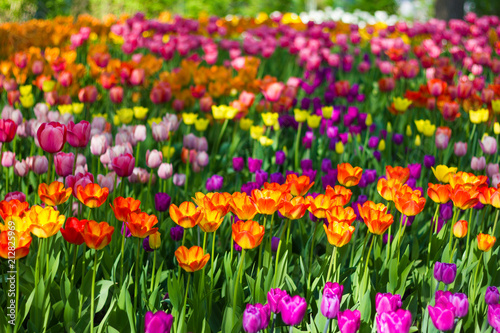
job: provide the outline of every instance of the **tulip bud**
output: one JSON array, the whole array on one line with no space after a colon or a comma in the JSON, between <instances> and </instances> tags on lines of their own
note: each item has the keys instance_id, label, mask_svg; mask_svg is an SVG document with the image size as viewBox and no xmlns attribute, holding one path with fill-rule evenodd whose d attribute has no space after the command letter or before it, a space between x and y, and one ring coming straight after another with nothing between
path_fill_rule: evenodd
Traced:
<instances>
[{"instance_id":1,"label":"tulip bud","mask_svg":"<svg viewBox=\"0 0 500 333\"><path fill-rule=\"evenodd\" d=\"M33 160L32 167L31 167L34 173L38 175L45 174L48 170L48 161L47 157L43 156L35 156Z\"/></svg>"},{"instance_id":2,"label":"tulip bud","mask_svg":"<svg viewBox=\"0 0 500 333\"><path fill-rule=\"evenodd\" d=\"M465 156L467 152L467 148L468 144L465 142L458 142L454 144L454 152L457 157Z\"/></svg>"},{"instance_id":3,"label":"tulip bud","mask_svg":"<svg viewBox=\"0 0 500 333\"><path fill-rule=\"evenodd\" d=\"M149 245L151 249L155 250L161 247L161 233L157 231L157 232L154 233L148 236L149 238Z\"/></svg>"},{"instance_id":4,"label":"tulip bud","mask_svg":"<svg viewBox=\"0 0 500 333\"><path fill-rule=\"evenodd\" d=\"M247 304L246 308L243 314L242 325L245 332L250 333L256 333L261 330L262 322L260 312L257 307L251 304Z\"/></svg>"},{"instance_id":5,"label":"tulip bud","mask_svg":"<svg viewBox=\"0 0 500 333\"><path fill-rule=\"evenodd\" d=\"M176 173L173 177L173 181L174 185L179 186L179 187L183 186L186 180L186 176L185 174L181 174Z\"/></svg>"},{"instance_id":6,"label":"tulip bud","mask_svg":"<svg viewBox=\"0 0 500 333\"><path fill-rule=\"evenodd\" d=\"M456 264L450 264L446 263L436 262L434 268L434 276L437 281L442 282L445 284L452 284L455 279L457 271L457 267Z\"/></svg>"},{"instance_id":7,"label":"tulip bud","mask_svg":"<svg viewBox=\"0 0 500 333\"><path fill-rule=\"evenodd\" d=\"M280 311L279 304L282 298L288 295L286 291L278 288L274 289L272 289L268 292L267 297L268 303L270 306L271 313L272 312L277 314L281 312Z\"/></svg>"},{"instance_id":8,"label":"tulip bud","mask_svg":"<svg viewBox=\"0 0 500 333\"><path fill-rule=\"evenodd\" d=\"M2 166L5 167L12 167L16 161L14 152L6 151L2 153L1 162Z\"/></svg>"},{"instance_id":9,"label":"tulip bud","mask_svg":"<svg viewBox=\"0 0 500 333\"><path fill-rule=\"evenodd\" d=\"M69 153L59 152L54 157L54 163L57 175L61 177L66 177L72 174L73 173L73 169L74 161L75 157L73 153Z\"/></svg>"},{"instance_id":10,"label":"tulip bud","mask_svg":"<svg viewBox=\"0 0 500 333\"><path fill-rule=\"evenodd\" d=\"M176 225L170 229L170 235L173 241L178 241L182 240L184 232L184 228L180 226Z\"/></svg>"},{"instance_id":11,"label":"tulip bud","mask_svg":"<svg viewBox=\"0 0 500 333\"><path fill-rule=\"evenodd\" d=\"M159 151L155 149L151 151L147 149L146 158L146 164L148 167L153 169L159 167L162 163L163 158L163 154Z\"/></svg>"},{"instance_id":12,"label":"tulip bud","mask_svg":"<svg viewBox=\"0 0 500 333\"><path fill-rule=\"evenodd\" d=\"M307 309L307 305L306 300L298 295L291 297L287 295L280 300L279 307L283 321L286 325L291 326L297 325L302 322L304 316Z\"/></svg>"},{"instance_id":13,"label":"tulip bud","mask_svg":"<svg viewBox=\"0 0 500 333\"><path fill-rule=\"evenodd\" d=\"M486 161L484 156L479 157L481 158L473 157L472 156L471 165L471 169L477 171L483 170L486 166Z\"/></svg>"},{"instance_id":14,"label":"tulip bud","mask_svg":"<svg viewBox=\"0 0 500 333\"><path fill-rule=\"evenodd\" d=\"M159 166L158 171L158 176L162 179L168 179L171 177L172 177L173 172L173 168L171 163L163 163Z\"/></svg>"},{"instance_id":15,"label":"tulip bud","mask_svg":"<svg viewBox=\"0 0 500 333\"><path fill-rule=\"evenodd\" d=\"M359 310L351 311L353 310L347 310L339 312L338 317L338 323L339 329L341 333L354 333L358 331L360 327L361 321L361 315Z\"/></svg>"},{"instance_id":16,"label":"tulip bud","mask_svg":"<svg viewBox=\"0 0 500 333\"><path fill-rule=\"evenodd\" d=\"M155 209L159 212L164 212L168 210L171 203L171 197L166 193L159 192L155 194Z\"/></svg>"},{"instance_id":17,"label":"tulip bud","mask_svg":"<svg viewBox=\"0 0 500 333\"><path fill-rule=\"evenodd\" d=\"M407 333L410 331L412 320L411 312L407 310L401 309L391 312L386 312L378 314L376 318L377 327L377 331L381 333L390 332Z\"/></svg>"},{"instance_id":18,"label":"tulip bud","mask_svg":"<svg viewBox=\"0 0 500 333\"><path fill-rule=\"evenodd\" d=\"M377 314L381 314L385 312L392 312L397 310L401 308L402 304L401 297L398 293L394 295L390 293L377 293L376 298L376 310Z\"/></svg>"},{"instance_id":19,"label":"tulip bud","mask_svg":"<svg viewBox=\"0 0 500 333\"><path fill-rule=\"evenodd\" d=\"M485 302L487 305L494 304L498 304L500 300L500 293L497 287L495 286L488 286L485 293Z\"/></svg>"},{"instance_id":20,"label":"tulip bud","mask_svg":"<svg viewBox=\"0 0 500 333\"><path fill-rule=\"evenodd\" d=\"M467 221L463 220L458 220L453 227L453 232L454 236L458 238L462 238L466 236L467 234L468 229L468 225Z\"/></svg>"},{"instance_id":21,"label":"tulip bud","mask_svg":"<svg viewBox=\"0 0 500 333\"><path fill-rule=\"evenodd\" d=\"M325 289L323 294L321 306L321 312L326 318L331 319L335 318L337 315L340 309L340 300L338 296L330 289Z\"/></svg>"}]
</instances>

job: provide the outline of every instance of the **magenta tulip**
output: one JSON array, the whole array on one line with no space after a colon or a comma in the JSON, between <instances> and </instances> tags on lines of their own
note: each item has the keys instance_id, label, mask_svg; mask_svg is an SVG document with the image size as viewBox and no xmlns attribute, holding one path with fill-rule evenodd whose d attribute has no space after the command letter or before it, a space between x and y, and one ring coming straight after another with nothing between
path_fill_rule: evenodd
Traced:
<instances>
[{"instance_id":1,"label":"magenta tulip","mask_svg":"<svg viewBox=\"0 0 500 333\"><path fill-rule=\"evenodd\" d=\"M91 127L88 121L83 120L76 124L72 121L69 122L67 128L67 142L73 147L81 148L86 147L89 141L90 137Z\"/></svg>"},{"instance_id":2,"label":"magenta tulip","mask_svg":"<svg viewBox=\"0 0 500 333\"><path fill-rule=\"evenodd\" d=\"M111 165L113 169L119 177L128 177L133 174L135 163L135 159L130 153L126 153L115 157L112 160Z\"/></svg>"},{"instance_id":3,"label":"magenta tulip","mask_svg":"<svg viewBox=\"0 0 500 333\"><path fill-rule=\"evenodd\" d=\"M67 136L67 128L62 124L58 122L50 122L48 123L43 123L39 128L37 132L37 139L40 146L43 150L49 153L56 153L62 150L66 142Z\"/></svg>"}]
</instances>

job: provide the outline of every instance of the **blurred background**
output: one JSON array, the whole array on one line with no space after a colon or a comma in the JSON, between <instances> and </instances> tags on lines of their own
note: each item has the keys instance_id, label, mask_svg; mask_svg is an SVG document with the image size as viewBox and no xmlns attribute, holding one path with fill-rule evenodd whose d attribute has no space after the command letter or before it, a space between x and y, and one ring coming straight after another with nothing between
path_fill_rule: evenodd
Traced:
<instances>
[{"instance_id":1,"label":"blurred background","mask_svg":"<svg viewBox=\"0 0 500 333\"><path fill-rule=\"evenodd\" d=\"M378 11L382 11L389 15L395 15L400 18L410 21L416 20L423 21L432 17L436 17L441 19L462 18L465 12L473 11L481 15L500 15L500 0L494 0L333 0L212 0L203 2L199 0L157 0L153 1L131 0L0 0L0 22L19 21L25 21L33 19L48 19L58 16L75 16L86 13L99 18L111 13L118 15L124 13L132 14L138 11L143 11L149 17L157 16L160 12L166 11L191 17L196 17L201 14L208 15L224 16L229 14L255 17L260 12L271 13L275 11L301 13L309 13L317 11L322 11L328 8L338 8L346 12L363 11L373 14Z\"/></svg>"}]
</instances>

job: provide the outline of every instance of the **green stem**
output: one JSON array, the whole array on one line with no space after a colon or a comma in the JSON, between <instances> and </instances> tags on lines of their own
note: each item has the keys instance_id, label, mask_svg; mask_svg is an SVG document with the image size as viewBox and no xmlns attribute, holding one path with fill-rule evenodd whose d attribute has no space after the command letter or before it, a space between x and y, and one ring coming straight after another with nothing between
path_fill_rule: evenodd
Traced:
<instances>
[{"instance_id":1,"label":"green stem","mask_svg":"<svg viewBox=\"0 0 500 333\"><path fill-rule=\"evenodd\" d=\"M204 232L203 247L202 246L203 251L203 255L205 253L207 238L207 232ZM205 265L202 270L202 279L201 284L202 288L204 288L205 272L206 265Z\"/></svg>"},{"instance_id":2,"label":"green stem","mask_svg":"<svg viewBox=\"0 0 500 333\"><path fill-rule=\"evenodd\" d=\"M496 211L495 221L493 227L492 233L493 237L495 235L496 227L498 220L500 210L498 208ZM472 212L472 209L471 210Z\"/></svg>"},{"instance_id":3,"label":"green stem","mask_svg":"<svg viewBox=\"0 0 500 333\"><path fill-rule=\"evenodd\" d=\"M124 247L126 235L126 228L124 225L123 230L121 246L120 266L120 286L123 285L124 278L123 274L124 266L124 259L123 261L124 255ZM123 221L122 224L123 226Z\"/></svg>"},{"instance_id":4,"label":"green stem","mask_svg":"<svg viewBox=\"0 0 500 333\"><path fill-rule=\"evenodd\" d=\"M375 236L372 236L372 238L370 242L370 244L366 258L364 267L364 271L363 276L367 273L368 263L370 256L371 251L374 243Z\"/></svg>"},{"instance_id":5,"label":"green stem","mask_svg":"<svg viewBox=\"0 0 500 333\"><path fill-rule=\"evenodd\" d=\"M289 219L287 219L285 223L285 227L282 231L280 240L278 246L276 256L275 271L273 284L275 289L276 287L277 289L277 276L279 263L279 259L280 251L283 240L284 235L289 223Z\"/></svg>"},{"instance_id":6,"label":"green stem","mask_svg":"<svg viewBox=\"0 0 500 333\"><path fill-rule=\"evenodd\" d=\"M82 267L82 271L81 282L83 283L84 278L85 274L86 266L85 260L86 254L86 245L87 244L83 243L83 252ZM80 293L79 308L78 317L81 317L82 308L83 304L83 293Z\"/></svg>"},{"instance_id":7,"label":"green stem","mask_svg":"<svg viewBox=\"0 0 500 333\"><path fill-rule=\"evenodd\" d=\"M215 245L216 237L216 231L218 230L215 230L213 234L212 248L211 255L211 285L210 292L212 292L214 287L214 265L215 267L214 260ZM211 307L212 297L209 297L209 305L208 307L209 311L208 312L210 317L211 311Z\"/></svg>"},{"instance_id":8,"label":"green stem","mask_svg":"<svg viewBox=\"0 0 500 333\"><path fill-rule=\"evenodd\" d=\"M47 175L46 179L46 183L49 185L51 182L50 180L51 176L51 172L53 161L53 154L49 154L48 165Z\"/></svg>"},{"instance_id":9,"label":"green stem","mask_svg":"<svg viewBox=\"0 0 500 333\"><path fill-rule=\"evenodd\" d=\"M333 246L332 253L330 259L330 263L327 275L327 278L325 282L329 282L330 281L330 277L332 269L332 267L337 265L336 264L337 248L336 246ZM335 271L336 269L336 267L335 267ZM335 261L335 265L334 263Z\"/></svg>"},{"instance_id":10,"label":"green stem","mask_svg":"<svg viewBox=\"0 0 500 333\"><path fill-rule=\"evenodd\" d=\"M48 279L49 275L49 262L50 244L50 238L46 238L46 241L44 241L46 256L46 279Z\"/></svg>"},{"instance_id":11,"label":"green stem","mask_svg":"<svg viewBox=\"0 0 500 333\"><path fill-rule=\"evenodd\" d=\"M138 238L136 256L135 278L134 281L134 296L133 313L137 314L137 302L138 294L139 274L140 254L141 242L141 238Z\"/></svg>"},{"instance_id":12,"label":"green stem","mask_svg":"<svg viewBox=\"0 0 500 333\"><path fill-rule=\"evenodd\" d=\"M93 333L94 331L94 324L95 300L95 283L97 267L98 256L97 255L97 250L94 250L94 262L93 273L91 289L91 303L90 320L91 328L90 332Z\"/></svg>"},{"instance_id":13,"label":"green stem","mask_svg":"<svg viewBox=\"0 0 500 333\"><path fill-rule=\"evenodd\" d=\"M299 153L298 155L299 147L300 137L301 135L302 123L299 123L298 126L297 136L296 136L294 153L295 165L295 170L298 170L299 166Z\"/></svg>"},{"instance_id":14,"label":"green stem","mask_svg":"<svg viewBox=\"0 0 500 333\"><path fill-rule=\"evenodd\" d=\"M237 297L238 286L236 285L239 283L245 256L245 249L242 249L241 254L240 260L239 267L236 279L234 283L234 287L233 304L233 311L231 327L232 328L234 327L234 323L236 311Z\"/></svg>"},{"instance_id":15,"label":"green stem","mask_svg":"<svg viewBox=\"0 0 500 333\"><path fill-rule=\"evenodd\" d=\"M432 223L429 227L429 238L428 242L429 242L428 246L427 263L427 270L429 267L430 261L430 257L432 241L432 232L433 228ZM437 227L438 221L436 220L437 216L440 206L440 204L438 204L435 211L433 218L434 223L435 223L434 228L436 231Z\"/></svg>"},{"instance_id":16,"label":"green stem","mask_svg":"<svg viewBox=\"0 0 500 333\"><path fill-rule=\"evenodd\" d=\"M74 278L76 269L76 265L78 249L78 245L74 244L73 249L74 250L73 257L73 262L71 272L71 287L75 286L74 285Z\"/></svg>"},{"instance_id":17,"label":"green stem","mask_svg":"<svg viewBox=\"0 0 500 333\"><path fill-rule=\"evenodd\" d=\"M157 251L155 250L154 249L153 262L152 274L151 281L151 285L150 290L151 294L153 292L154 282L155 275L156 261L156 255Z\"/></svg>"},{"instance_id":18,"label":"green stem","mask_svg":"<svg viewBox=\"0 0 500 333\"><path fill-rule=\"evenodd\" d=\"M452 222L450 225L449 243L449 244L450 258L452 254L452 252L451 254L452 248L452 244L453 228L454 224L455 224L458 213L458 211L455 207L454 210L454 212L452 220Z\"/></svg>"},{"instance_id":19,"label":"green stem","mask_svg":"<svg viewBox=\"0 0 500 333\"><path fill-rule=\"evenodd\" d=\"M473 287L474 285L474 291L472 301L473 302L475 301L477 294L476 295L477 289L476 291L477 285L477 277L480 265L481 265L483 254L485 252L481 252L476 269L474 276L474 282Z\"/></svg>"},{"instance_id":20,"label":"green stem","mask_svg":"<svg viewBox=\"0 0 500 333\"><path fill-rule=\"evenodd\" d=\"M262 254L263 244L262 242L259 246L258 261L258 271L259 273L262 265ZM267 215L264 215L264 222L263 224L264 230L265 232L266 228Z\"/></svg>"},{"instance_id":21,"label":"green stem","mask_svg":"<svg viewBox=\"0 0 500 333\"><path fill-rule=\"evenodd\" d=\"M311 273L312 267L312 263L314 248L316 233L319 222L317 221L316 220L311 242L311 246L310 251L308 265L309 266L308 275L307 286L307 290L310 290Z\"/></svg>"}]
</instances>

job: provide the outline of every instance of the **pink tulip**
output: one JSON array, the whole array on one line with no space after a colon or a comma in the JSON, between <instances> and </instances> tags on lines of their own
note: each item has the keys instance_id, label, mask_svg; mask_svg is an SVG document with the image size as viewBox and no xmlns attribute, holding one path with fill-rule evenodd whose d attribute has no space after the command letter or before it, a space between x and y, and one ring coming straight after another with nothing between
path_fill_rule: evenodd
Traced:
<instances>
[{"instance_id":1,"label":"pink tulip","mask_svg":"<svg viewBox=\"0 0 500 333\"><path fill-rule=\"evenodd\" d=\"M169 129L167 125L163 122L161 122L158 124L153 122L151 127L152 131L153 139L158 142L162 142L168 140L169 136Z\"/></svg>"},{"instance_id":2,"label":"pink tulip","mask_svg":"<svg viewBox=\"0 0 500 333\"><path fill-rule=\"evenodd\" d=\"M135 68L137 69L132 70L129 80L130 84L134 86L141 85L144 81L145 73L144 69L139 68Z\"/></svg>"},{"instance_id":3,"label":"pink tulip","mask_svg":"<svg viewBox=\"0 0 500 333\"><path fill-rule=\"evenodd\" d=\"M158 171L158 176L162 179L168 179L171 177L172 177L173 172L173 168L171 163L163 163L159 166Z\"/></svg>"},{"instance_id":4,"label":"pink tulip","mask_svg":"<svg viewBox=\"0 0 500 333\"><path fill-rule=\"evenodd\" d=\"M37 139L40 146L43 150L49 153L55 153L61 151L66 141L67 131L66 127L60 123L56 122L51 122L49 123L44 123L38 128L37 135Z\"/></svg>"},{"instance_id":5,"label":"pink tulip","mask_svg":"<svg viewBox=\"0 0 500 333\"><path fill-rule=\"evenodd\" d=\"M161 165L163 158L163 156L161 152L155 149L155 150L150 151L150 150L147 151L146 156L146 164L149 168L153 168L153 169L158 167Z\"/></svg>"},{"instance_id":6,"label":"pink tulip","mask_svg":"<svg viewBox=\"0 0 500 333\"><path fill-rule=\"evenodd\" d=\"M94 135L91 140L90 146L90 150L92 154L96 156L100 156L105 153L108 147L108 143L106 137L103 135Z\"/></svg>"},{"instance_id":7,"label":"pink tulip","mask_svg":"<svg viewBox=\"0 0 500 333\"><path fill-rule=\"evenodd\" d=\"M45 174L48 170L48 161L47 157L43 156L34 156L32 160L31 159L31 164L30 168L32 169L34 173L38 175ZM28 163L28 157L27 159L27 164L30 165L30 163Z\"/></svg>"},{"instance_id":8,"label":"pink tulip","mask_svg":"<svg viewBox=\"0 0 500 333\"><path fill-rule=\"evenodd\" d=\"M19 177L25 177L29 172L29 168L26 162L27 161L21 160L23 161L16 161L14 165L14 174Z\"/></svg>"},{"instance_id":9,"label":"pink tulip","mask_svg":"<svg viewBox=\"0 0 500 333\"><path fill-rule=\"evenodd\" d=\"M88 121L83 120L76 124L72 121L69 122L67 128L67 142L73 147L81 148L86 147L89 141L90 137L90 133L91 129L90 124Z\"/></svg>"},{"instance_id":10,"label":"pink tulip","mask_svg":"<svg viewBox=\"0 0 500 333\"><path fill-rule=\"evenodd\" d=\"M488 163L486 167L486 173L490 179L494 176L492 175L498 174L500 171L499 172L500 167L498 163L494 164L495 163Z\"/></svg>"},{"instance_id":11,"label":"pink tulip","mask_svg":"<svg viewBox=\"0 0 500 333\"><path fill-rule=\"evenodd\" d=\"M146 128L144 125L136 125L133 131L134 140L136 141L140 141L142 142L146 140L147 133Z\"/></svg>"},{"instance_id":12,"label":"pink tulip","mask_svg":"<svg viewBox=\"0 0 500 333\"><path fill-rule=\"evenodd\" d=\"M455 155L461 157L461 156L465 156L467 152L467 143L465 142L458 142L454 144L454 151Z\"/></svg>"},{"instance_id":13,"label":"pink tulip","mask_svg":"<svg viewBox=\"0 0 500 333\"><path fill-rule=\"evenodd\" d=\"M267 101L272 102L277 102L281 96L282 93L285 87L285 85L281 82L275 82L268 85L263 89L263 93Z\"/></svg>"},{"instance_id":14,"label":"pink tulip","mask_svg":"<svg viewBox=\"0 0 500 333\"><path fill-rule=\"evenodd\" d=\"M91 103L95 102L97 98L98 92L96 87L92 85L93 86L88 86L81 88L78 94L78 97L81 103Z\"/></svg>"},{"instance_id":15,"label":"pink tulip","mask_svg":"<svg viewBox=\"0 0 500 333\"><path fill-rule=\"evenodd\" d=\"M109 97L111 101L115 104L118 104L122 102L123 100L123 88L120 86L113 86L109 91Z\"/></svg>"},{"instance_id":16,"label":"pink tulip","mask_svg":"<svg viewBox=\"0 0 500 333\"><path fill-rule=\"evenodd\" d=\"M24 193L17 191L13 191L15 192L11 192L7 193L4 199L7 203L8 202L12 200L18 200L21 202L26 202L26 196Z\"/></svg>"},{"instance_id":17,"label":"pink tulip","mask_svg":"<svg viewBox=\"0 0 500 333\"><path fill-rule=\"evenodd\" d=\"M59 152L54 157L54 163L57 175L61 177L66 177L72 174L73 174L73 166L75 157L73 153L69 153Z\"/></svg>"},{"instance_id":18,"label":"pink tulip","mask_svg":"<svg viewBox=\"0 0 500 333\"><path fill-rule=\"evenodd\" d=\"M102 187L107 187L108 189L111 194L114 190L114 184L116 172L111 172L106 175L106 176L99 174L98 177L98 184ZM121 178L117 177L117 188L121 181Z\"/></svg>"},{"instance_id":19,"label":"pink tulip","mask_svg":"<svg viewBox=\"0 0 500 333\"><path fill-rule=\"evenodd\" d=\"M87 173L81 173L79 172L74 175L70 175L66 177L65 181L65 185L67 188L71 187L73 191L72 193L76 198L76 191L79 185L80 185L85 188L85 186L91 183L94 183L94 177L91 173L85 172Z\"/></svg>"},{"instance_id":20,"label":"pink tulip","mask_svg":"<svg viewBox=\"0 0 500 333\"><path fill-rule=\"evenodd\" d=\"M117 174L120 177L128 177L133 174L135 163L135 159L131 154L127 153L114 157L112 160L111 165L113 169Z\"/></svg>"},{"instance_id":21,"label":"pink tulip","mask_svg":"<svg viewBox=\"0 0 500 333\"><path fill-rule=\"evenodd\" d=\"M3 167L12 167L16 161L15 158L16 154L13 152L8 151L4 151L2 154L1 163Z\"/></svg>"}]
</instances>

